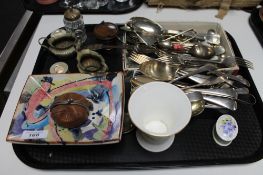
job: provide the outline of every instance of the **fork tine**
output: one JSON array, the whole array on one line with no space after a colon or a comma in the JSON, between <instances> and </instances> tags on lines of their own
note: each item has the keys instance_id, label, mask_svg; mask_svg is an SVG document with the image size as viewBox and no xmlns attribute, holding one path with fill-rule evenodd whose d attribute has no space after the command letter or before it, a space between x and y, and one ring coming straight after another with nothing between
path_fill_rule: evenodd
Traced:
<instances>
[{"instance_id":1,"label":"fork tine","mask_svg":"<svg viewBox=\"0 0 263 175\"><path fill-rule=\"evenodd\" d=\"M140 63L138 64L141 64L145 62L145 60L139 57L134 58Z\"/></svg>"},{"instance_id":2,"label":"fork tine","mask_svg":"<svg viewBox=\"0 0 263 175\"><path fill-rule=\"evenodd\" d=\"M241 60L252 63L252 62L247 59L239 57L235 57L236 60Z\"/></svg>"},{"instance_id":3,"label":"fork tine","mask_svg":"<svg viewBox=\"0 0 263 175\"><path fill-rule=\"evenodd\" d=\"M241 65L241 64L244 65L250 66L253 67L253 63L251 62L247 62L243 60L236 60L237 63Z\"/></svg>"},{"instance_id":4,"label":"fork tine","mask_svg":"<svg viewBox=\"0 0 263 175\"><path fill-rule=\"evenodd\" d=\"M243 62L248 65L252 65L253 67L253 63L250 61L246 59L238 57L235 57L236 61L239 62Z\"/></svg>"},{"instance_id":5,"label":"fork tine","mask_svg":"<svg viewBox=\"0 0 263 175\"><path fill-rule=\"evenodd\" d=\"M254 69L254 66L252 62L246 59L239 57L234 57L234 58L236 62L239 66L247 68Z\"/></svg>"},{"instance_id":6,"label":"fork tine","mask_svg":"<svg viewBox=\"0 0 263 175\"><path fill-rule=\"evenodd\" d=\"M253 63L251 62L246 62L246 64L252 67L254 67Z\"/></svg>"},{"instance_id":7,"label":"fork tine","mask_svg":"<svg viewBox=\"0 0 263 175\"><path fill-rule=\"evenodd\" d=\"M138 54L136 52L132 51L131 55L133 56L137 56Z\"/></svg>"},{"instance_id":8,"label":"fork tine","mask_svg":"<svg viewBox=\"0 0 263 175\"><path fill-rule=\"evenodd\" d=\"M129 57L130 59L131 60L138 64L142 64L139 60L134 57Z\"/></svg>"},{"instance_id":9,"label":"fork tine","mask_svg":"<svg viewBox=\"0 0 263 175\"><path fill-rule=\"evenodd\" d=\"M145 62L149 61L153 58L150 58L149 56L142 54L132 53L129 58L133 61L137 63L137 64L141 64ZM160 59L162 58L161 56L159 60L158 58L154 60L162 62L164 62L169 65L172 66L178 67L178 64L172 63L174 62L167 60L169 61L164 61Z\"/></svg>"},{"instance_id":10,"label":"fork tine","mask_svg":"<svg viewBox=\"0 0 263 175\"><path fill-rule=\"evenodd\" d=\"M149 61L149 57L145 55L134 53L132 53L129 58L133 61L137 63L137 64L141 64L147 61Z\"/></svg>"},{"instance_id":11,"label":"fork tine","mask_svg":"<svg viewBox=\"0 0 263 175\"><path fill-rule=\"evenodd\" d=\"M253 63L247 60L236 60L237 62L242 63L248 65L253 66Z\"/></svg>"},{"instance_id":12,"label":"fork tine","mask_svg":"<svg viewBox=\"0 0 263 175\"><path fill-rule=\"evenodd\" d=\"M247 63L237 61L237 64L242 67L253 69L254 69L254 66L250 64L245 64Z\"/></svg>"},{"instance_id":13,"label":"fork tine","mask_svg":"<svg viewBox=\"0 0 263 175\"><path fill-rule=\"evenodd\" d=\"M137 64L141 64L140 63L137 57L135 56L137 55L131 54L128 58L133 61L137 63Z\"/></svg>"},{"instance_id":14,"label":"fork tine","mask_svg":"<svg viewBox=\"0 0 263 175\"><path fill-rule=\"evenodd\" d=\"M254 63L246 59L243 59L244 61L250 64L252 64Z\"/></svg>"},{"instance_id":15,"label":"fork tine","mask_svg":"<svg viewBox=\"0 0 263 175\"><path fill-rule=\"evenodd\" d=\"M172 62L172 61L169 57L166 56L160 57L155 60L158 60L166 62L167 61L168 62Z\"/></svg>"},{"instance_id":16,"label":"fork tine","mask_svg":"<svg viewBox=\"0 0 263 175\"><path fill-rule=\"evenodd\" d=\"M140 54L138 54L134 57L138 57L136 58L139 59L143 61L149 61L150 58L148 56Z\"/></svg>"},{"instance_id":17,"label":"fork tine","mask_svg":"<svg viewBox=\"0 0 263 175\"><path fill-rule=\"evenodd\" d=\"M247 63L248 62L237 61L237 64L241 66L242 65L252 68L253 66L254 68L253 64Z\"/></svg>"}]
</instances>

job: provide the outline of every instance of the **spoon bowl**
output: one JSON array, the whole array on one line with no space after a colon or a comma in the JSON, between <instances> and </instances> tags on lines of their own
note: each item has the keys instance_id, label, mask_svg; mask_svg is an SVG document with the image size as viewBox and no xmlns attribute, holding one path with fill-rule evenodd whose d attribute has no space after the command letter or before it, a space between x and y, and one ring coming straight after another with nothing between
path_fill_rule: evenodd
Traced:
<instances>
[{"instance_id":1,"label":"spoon bowl","mask_svg":"<svg viewBox=\"0 0 263 175\"><path fill-rule=\"evenodd\" d=\"M139 38L139 39L143 41L143 43L150 46L154 44L158 41L158 37L163 33L164 29L161 25L155 22L143 17L132 17L128 23L126 24L132 29L133 33L134 31Z\"/></svg>"},{"instance_id":2,"label":"spoon bowl","mask_svg":"<svg viewBox=\"0 0 263 175\"><path fill-rule=\"evenodd\" d=\"M219 56L217 55L221 55L225 53L225 48L221 45L216 45L212 48L214 48L215 54L215 55Z\"/></svg>"},{"instance_id":3,"label":"spoon bowl","mask_svg":"<svg viewBox=\"0 0 263 175\"><path fill-rule=\"evenodd\" d=\"M196 116L200 114L204 111L205 107L205 102L203 98L203 95L199 92L190 92L186 94L189 99L191 103L192 112L192 116Z\"/></svg>"},{"instance_id":4,"label":"spoon bowl","mask_svg":"<svg viewBox=\"0 0 263 175\"><path fill-rule=\"evenodd\" d=\"M219 34L213 29L209 29L207 32L207 33L204 38L205 38L206 42L210 44L217 45L221 44L220 43L220 40L221 38Z\"/></svg>"},{"instance_id":5,"label":"spoon bowl","mask_svg":"<svg viewBox=\"0 0 263 175\"><path fill-rule=\"evenodd\" d=\"M197 57L201 58L208 59L212 58L215 54L214 48L210 46L205 45L198 43L196 44L195 44L189 49L189 53L194 56Z\"/></svg>"},{"instance_id":6,"label":"spoon bowl","mask_svg":"<svg viewBox=\"0 0 263 175\"><path fill-rule=\"evenodd\" d=\"M137 87L142 85L148 83L155 81L157 80L155 80L143 75L138 75L134 77L130 80L130 81L133 87Z\"/></svg>"},{"instance_id":7,"label":"spoon bowl","mask_svg":"<svg viewBox=\"0 0 263 175\"><path fill-rule=\"evenodd\" d=\"M169 81L173 79L179 75L176 73L179 69L179 66L169 64L164 62L160 62L155 60L151 60L146 62L145 62L141 64L139 68L142 73L146 76L152 79L156 80L165 81Z\"/></svg>"},{"instance_id":8,"label":"spoon bowl","mask_svg":"<svg viewBox=\"0 0 263 175\"><path fill-rule=\"evenodd\" d=\"M172 48L172 42L170 40L166 40L164 41L160 41L158 42L158 46L162 49L167 50Z\"/></svg>"},{"instance_id":9,"label":"spoon bowl","mask_svg":"<svg viewBox=\"0 0 263 175\"><path fill-rule=\"evenodd\" d=\"M164 30L164 28L159 24L149 19L142 17L132 17L128 23L127 25L135 30L136 30L136 32L145 34L146 35L153 35L162 34Z\"/></svg>"}]
</instances>

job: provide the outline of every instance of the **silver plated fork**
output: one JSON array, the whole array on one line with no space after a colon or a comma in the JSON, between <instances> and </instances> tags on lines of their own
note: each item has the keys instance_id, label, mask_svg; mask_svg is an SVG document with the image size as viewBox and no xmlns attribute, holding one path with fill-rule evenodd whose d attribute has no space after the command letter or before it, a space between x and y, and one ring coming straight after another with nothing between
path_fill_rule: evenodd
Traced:
<instances>
[{"instance_id":1,"label":"silver plated fork","mask_svg":"<svg viewBox=\"0 0 263 175\"><path fill-rule=\"evenodd\" d=\"M228 56L219 58L216 60L211 60L199 58L185 55L181 55L180 57L185 61L192 61L198 63L196 62L203 63L207 63L218 64L224 66L229 67L231 66L229 60L234 60L237 65L243 67L247 68L254 69L254 66L252 62L246 59L240 57L232 56ZM172 61L172 59L167 57L163 57L162 60L163 61Z\"/></svg>"},{"instance_id":2,"label":"silver plated fork","mask_svg":"<svg viewBox=\"0 0 263 175\"><path fill-rule=\"evenodd\" d=\"M141 64L145 62L150 60L150 57L146 56L148 55L139 54L135 52L132 52L130 56L128 58L136 63L140 65Z\"/></svg>"},{"instance_id":3,"label":"silver plated fork","mask_svg":"<svg viewBox=\"0 0 263 175\"><path fill-rule=\"evenodd\" d=\"M144 54L139 54L135 52L132 52L130 56L128 58L133 61L137 63L137 64L141 64L147 61L153 60L163 62L167 63L166 64L178 66L179 65L181 65L181 63L173 61L169 61L168 57L170 56L164 55L160 56L162 57L155 58L155 59Z\"/></svg>"},{"instance_id":4,"label":"silver plated fork","mask_svg":"<svg viewBox=\"0 0 263 175\"><path fill-rule=\"evenodd\" d=\"M254 67L253 62L250 61L246 59L240 57L232 56L223 56L219 58L217 59L219 60L211 60L203 59L195 57L190 56L186 54L182 55L177 55L178 56L177 60L180 59L187 61L187 60L192 61L190 60L197 62L204 62L217 64L221 64L226 66L230 66L228 62L229 59L235 60L236 64L239 66L247 68L254 69ZM160 59L158 60L165 62L173 62L174 58L174 57L170 57L164 54L160 53ZM177 57L176 56L176 55L173 56Z\"/></svg>"}]
</instances>

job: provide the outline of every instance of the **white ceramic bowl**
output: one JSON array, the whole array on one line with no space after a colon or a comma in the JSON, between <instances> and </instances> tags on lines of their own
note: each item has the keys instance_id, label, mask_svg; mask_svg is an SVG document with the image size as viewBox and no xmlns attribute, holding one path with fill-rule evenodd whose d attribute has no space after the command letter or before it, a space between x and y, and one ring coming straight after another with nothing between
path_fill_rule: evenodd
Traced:
<instances>
[{"instance_id":1,"label":"white ceramic bowl","mask_svg":"<svg viewBox=\"0 0 263 175\"><path fill-rule=\"evenodd\" d=\"M191 118L191 104L188 98L184 92L179 88L171 84L163 82L150 82L139 87L131 96L128 105L128 110L132 121L139 130L146 134L150 136L159 137L167 137L175 134L181 131L189 122Z\"/></svg>"}]
</instances>

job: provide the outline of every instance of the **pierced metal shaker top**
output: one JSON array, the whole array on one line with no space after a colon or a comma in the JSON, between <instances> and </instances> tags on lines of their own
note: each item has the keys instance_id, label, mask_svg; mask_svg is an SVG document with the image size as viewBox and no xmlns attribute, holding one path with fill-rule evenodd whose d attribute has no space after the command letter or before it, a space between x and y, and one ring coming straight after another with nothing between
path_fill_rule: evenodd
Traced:
<instances>
[{"instance_id":1,"label":"pierced metal shaker top","mask_svg":"<svg viewBox=\"0 0 263 175\"><path fill-rule=\"evenodd\" d=\"M64 14L64 18L69 21L73 21L78 20L81 16L80 11L78 9L72 8L70 8L66 10Z\"/></svg>"}]
</instances>

